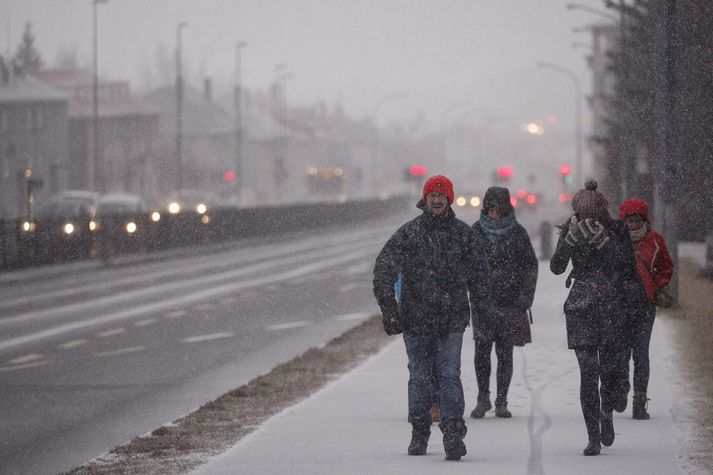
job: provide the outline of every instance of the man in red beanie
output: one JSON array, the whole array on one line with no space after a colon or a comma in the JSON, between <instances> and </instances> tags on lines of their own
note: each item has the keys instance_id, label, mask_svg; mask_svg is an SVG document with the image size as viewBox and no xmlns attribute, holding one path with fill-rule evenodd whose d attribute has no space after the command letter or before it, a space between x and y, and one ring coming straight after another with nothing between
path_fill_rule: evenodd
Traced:
<instances>
[{"instance_id":1,"label":"man in red beanie","mask_svg":"<svg viewBox=\"0 0 713 475\"><path fill-rule=\"evenodd\" d=\"M439 390L440 426L447 460L458 460L467 453L463 439L467 431L463 417L465 405L460 369L463 334L471 318L470 308L486 313L490 307L486 260L482 250L477 248L474 234L470 226L456 218L451 206L454 198L453 185L447 177L439 175L431 177L425 182L421 199L417 205L422 211L421 215L401 226L389 239L377 257L374 269L374 294L383 314L384 329L388 335L403 334L408 360L409 376L408 389L408 419L412 426L412 438L408 450L408 455L425 455L432 421L430 411L434 396L431 379L434 367ZM396 301L393 286L401 274L400 299Z\"/></svg>"}]
</instances>

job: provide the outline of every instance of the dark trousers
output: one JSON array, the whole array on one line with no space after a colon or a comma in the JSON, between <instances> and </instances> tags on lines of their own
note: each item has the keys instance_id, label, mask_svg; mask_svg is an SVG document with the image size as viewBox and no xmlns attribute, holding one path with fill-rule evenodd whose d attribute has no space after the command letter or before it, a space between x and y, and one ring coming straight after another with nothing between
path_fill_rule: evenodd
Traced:
<instances>
[{"instance_id":1,"label":"dark trousers","mask_svg":"<svg viewBox=\"0 0 713 475\"><path fill-rule=\"evenodd\" d=\"M626 378L628 381L629 359L633 358L633 388L635 393L645 394L647 390L650 372L649 348L656 312L656 308L654 304L650 304L647 309L646 316L633 340L631 350L627 351L625 358L626 362Z\"/></svg>"},{"instance_id":2,"label":"dark trousers","mask_svg":"<svg viewBox=\"0 0 713 475\"><path fill-rule=\"evenodd\" d=\"M621 356L625 349L613 348L576 348L575 353L580 367L580 401L587 430L589 434L598 434L600 430L600 412L610 413L613 409L612 393L618 388Z\"/></svg>"},{"instance_id":3,"label":"dark trousers","mask_svg":"<svg viewBox=\"0 0 713 475\"><path fill-rule=\"evenodd\" d=\"M493 344L495 344L495 350L497 361L496 377L497 391L497 396L496 401L501 402L507 401L507 396L513 373L513 344L499 340L491 341L475 338L475 352L474 361L476 377L479 391L479 395L485 395L490 392L491 360L491 355Z\"/></svg>"}]
</instances>

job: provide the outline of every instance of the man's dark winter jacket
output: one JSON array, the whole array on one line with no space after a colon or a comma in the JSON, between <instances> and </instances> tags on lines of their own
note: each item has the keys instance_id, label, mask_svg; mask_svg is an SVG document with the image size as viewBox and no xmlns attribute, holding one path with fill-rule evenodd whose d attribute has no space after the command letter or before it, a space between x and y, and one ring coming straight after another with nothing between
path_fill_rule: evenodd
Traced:
<instances>
[{"instance_id":1,"label":"man's dark winter jacket","mask_svg":"<svg viewBox=\"0 0 713 475\"><path fill-rule=\"evenodd\" d=\"M509 232L492 243L488 238L479 220L473 226L477 247L485 250L489 271L492 302L495 312L491 314L481 314L474 312L473 319L474 337L480 337L486 340L491 340L497 336L508 339L516 345L521 346L531 341L530 329L526 311L532 306L534 297L538 272L538 261L527 232L519 223L515 222Z\"/></svg>"},{"instance_id":2,"label":"man's dark winter jacket","mask_svg":"<svg viewBox=\"0 0 713 475\"><path fill-rule=\"evenodd\" d=\"M567 281L574 280L564 307L569 348L628 346L633 326L639 323L632 321L632 316L638 314L632 309L641 305L645 298L643 285L636 269L634 250L627 228L621 221L611 220L603 224L611 240L600 250L581 240L574 246L568 245L565 241L567 229L563 229L550 264L551 271L558 275L564 273L571 259L573 269Z\"/></svg>"},{"instance_id":3,"label":"man's dark winter jacket","mask_svg":"<svg viewBox=\"0 0 713 475\"><path fill-rule=\"evenodd\" d=\"M429 214L422 200L417 206L423 210L423 214L400 227L389 239L376 259L373 284L374 294L384 316L396 316L404 332L419 335L442 336L452 332L463 332L470 321L469 290L471 305L486 312L489 307L489 290L487 286L487 265L483 251L477 248L473 232L467 224L456 218L453 210L449 208L447 216L439 217ZM402 276L400 302L395 301L394 285L400 272Z\"/></svg>"}]
</instances>

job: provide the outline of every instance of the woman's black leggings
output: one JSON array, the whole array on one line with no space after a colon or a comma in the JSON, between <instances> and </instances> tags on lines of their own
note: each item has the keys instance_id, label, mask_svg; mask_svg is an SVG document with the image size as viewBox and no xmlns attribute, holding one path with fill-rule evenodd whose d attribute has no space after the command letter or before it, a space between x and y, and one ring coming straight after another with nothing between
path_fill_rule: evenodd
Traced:
<instances>
[{"instance_id":1,"label":"woman's black leggings","mask_svg":"<svg viewBox=\"0 0 713 475\"><path fill-rule=\"evenodd\" d=\"M475 352L474 361L479 393L484 395L490 392L491 360L491 355L493 343L495 343L495 350L497 361L496 379L497 385L497 401L507 401L507 396L513 373L513 344L496 340L495 342L491 341L485 341L475 338Z\"/></svg>"},{"instance_id":2,"label":"woman's black leggings","mask_svg":"<svg viewBox=\"0 0 713 475\"><path fill-rule=\"evenodd\" d=\"M599 434L600 411L607 413L613 411L613 403L612 396L617 387L618 377L618 368L623 350L615 348L577 348L575 352L580 368L580 400L586 427L589 434ZM601 388L599 384L601 379Z\"/></svg>"}]
</instances>

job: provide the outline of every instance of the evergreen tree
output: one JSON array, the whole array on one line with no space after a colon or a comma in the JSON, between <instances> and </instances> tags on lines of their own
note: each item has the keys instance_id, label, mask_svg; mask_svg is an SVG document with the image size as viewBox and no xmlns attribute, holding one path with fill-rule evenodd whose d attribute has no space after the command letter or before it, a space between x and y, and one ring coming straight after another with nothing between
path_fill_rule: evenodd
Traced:
<instances>
[{"instance_id":1,"label":"evergreen tree","mask_svg":"<svg viewBox=\"0 0 713 475\"><path fill-rule=\"evenodd\" d=\"M40 54L34 46L35 39L32 30L31 22L28 21L25 25L25 30L23 34L21 43L19 44L13 60L13 64L15 69L16 74L21 75L29 74L38 70L43 66L43 61Z\"/></svg>"}]
</instances>

